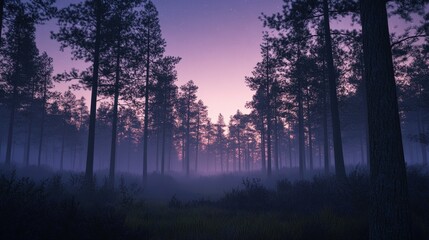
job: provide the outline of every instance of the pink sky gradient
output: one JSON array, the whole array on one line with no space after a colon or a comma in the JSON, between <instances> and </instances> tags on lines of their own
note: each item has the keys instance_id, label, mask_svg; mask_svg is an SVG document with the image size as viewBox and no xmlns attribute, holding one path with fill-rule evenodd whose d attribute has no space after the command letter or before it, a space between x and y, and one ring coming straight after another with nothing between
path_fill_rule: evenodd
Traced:
<instances>
[{"instance_id":1,"label":"pink sky gradient","mask_svg":"<svg viewBox=\"0 0 429 240\"><path fill-rule=\"evenodd\" d=\"M223 114L226 121L239 109L243 112L250 112L245 107L245 102L250 101L253 94L245 84L244 80L245 76L249 76L257 62L260 61L260 46L263 28L262 23L258 18L262 12L269 14L281 11L283 0L153 0L158 9L163 35L167 42L166 55L181 56L182 60L177 67L178 73L178 85L181 85L192 79L199 88L198 96L208 106L209 116L215 122L219 113ZM56 28L55 19L50 22L37 28L37 42L41 51L46 51L54 60L55 73L68 71L72 68L84 69L89 64L71 60L70 51L60 52L58 43L50 38L50 31ZM341 21L332 21L332 28L350 28L350 19L346 18ZM391 32L403 29L403 22L394 17L390 23ZM58 6L63 7L71 3L81 2L78 0L59 0ZM67 84L57 84L56 88L59 92L67 90ZM77 92L78 97L84 96L89 100L89 92Z\"/></svg>"},{"instance_id":2,"label":"pink sky gradient","mask_svg":"<svg viewBox=\"0 0 429 240\"><path fill-rule=\"evenodd\" d=\"M158 7L163 34L167 41L167 54L182 57L182 62L178 65L179 85L191 79L199 86L198 95L208 107L210 116L215 122L219 113L223 114L226 120L239 109L244 112L249 112L244 106L247 101L251 100L252 93L245 84L244 77L250 75L255 65L260 59L260 45L263 31L262 22L257 18L263 13L273 13L281 10L282 0L184 0L180 1L162 0L154 0Z\"/></svg>"},{"instance_id":3,"label":"pink sky gradient","mask_svg":"<svg viewBox=\"0 0 429 240\"><path fill-rule=\"evenodd\" d=\"M258 18L262 12L271 14L280 10L282 5L282 0L153 0L159 11L160 21L163 35L167 42L166 55L179 56L183 59L178 66L178 86L192 79L199 88L198 96L208 107L210 117L215 122L219 113L223 114L226 121L239 109L244 112L249 112L244 106L247 101L251 100L252 93L245 84L244 77L250 75L253 68L260 59L259 46L261 42L263 28L261 22ZM71 60L70 51L60 52L58 43L50 39L50 32L55 26L55 20L45 25L38 27L37 36L38 46L41 51L46 51L54 60L54 69L55 73L67 71L73 67L78 68L84 68L87 64ZM57 84L56 89L61 92L67 89L67 84ZM77 0L59 1L59 6L66 6L68 2L80 2ZM75 94L89 99L89 92Z\"/></svg>"}]
</instances>

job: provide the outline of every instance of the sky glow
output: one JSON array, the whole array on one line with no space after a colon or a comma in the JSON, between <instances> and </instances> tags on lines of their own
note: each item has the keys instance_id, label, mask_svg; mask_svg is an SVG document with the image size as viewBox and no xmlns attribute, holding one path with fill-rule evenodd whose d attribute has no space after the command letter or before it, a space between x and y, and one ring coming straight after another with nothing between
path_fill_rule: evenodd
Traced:
<instances>
[{"instance_id":1,"label":"sky glow","mask_svg":"<svg viewBox=\"0 0 429 240\"><path fill-rule=\"evenodd\" d=\"M215 122L219 113L223 114L226 121L239 109L243 112L248 112L244 104L251 99L252 93L245 84L244 77L250 75L253 68L260 59L260 46L263 28L262 23L258 18L262 12L271 14L280 10L282 5L282 0L153 0L159 12L160 23L163 35L167 42L166 55L179 56L182 60L177 67L179 86L190 80L194 81L199 88L198 96L208 107L210 118ZM54 60L54 67L55 73L68 72L72 67L83 70L89 64L71 60L71 54L67 49L63 52L59 52L59 44L54 40L50 40L50 31L56 27L55 19L49 23L38 27L37 34L37 40L40 51L46 51ZM63 7L71 3L81 2L77 0L59 0L58 6ZM56 90L61 91L67 90L68 84L56 84ZM75 93L79 98L82 94L89 102L89 92Z\"/></svg>"}]
</instances>

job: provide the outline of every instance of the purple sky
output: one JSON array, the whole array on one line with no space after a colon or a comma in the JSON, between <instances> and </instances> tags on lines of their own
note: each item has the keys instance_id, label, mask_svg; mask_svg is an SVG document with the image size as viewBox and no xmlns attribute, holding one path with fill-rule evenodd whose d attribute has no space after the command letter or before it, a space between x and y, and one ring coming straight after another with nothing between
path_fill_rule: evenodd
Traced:
<instances>
[{"instance_id":1,"label":"purple sky","mask_svg":"<svg viewBox=\"0 0 429 240\"><path fill-rule=\"evenodd\" d=\"M209 114L213 121L217 120L217 115L221 112L225 117L226 121L239 109L245 112L249 112L244 107L245 103L251 99L252 93L245 85L244 77L250 75L253 68L260 59L259 46L262 36L262 24L258 19L261 13L273 13L279 11L282 5L282 0L153 0L158 9L163 35L167 42L166 55L179 56L183 58L177 69L179 80L177 84L181 85L189 80L193 80L199 87L198 96L208 106ZM49 32L56 26L54 21L38 28L38 44L41 51L47 51L50 56L54 58L54 67L56 73L68 70L72 67L81 68L87 64L70 60L71 56L68 51L60 52L58 43L50 39ZM70 2L80 2L76 0L59 0L59 6L65 6ZM64 84L56 86L58 90L64 90L68 88ZM83 95L88 99L89 93L76 94Z\"/></svg>"}]
</instances>

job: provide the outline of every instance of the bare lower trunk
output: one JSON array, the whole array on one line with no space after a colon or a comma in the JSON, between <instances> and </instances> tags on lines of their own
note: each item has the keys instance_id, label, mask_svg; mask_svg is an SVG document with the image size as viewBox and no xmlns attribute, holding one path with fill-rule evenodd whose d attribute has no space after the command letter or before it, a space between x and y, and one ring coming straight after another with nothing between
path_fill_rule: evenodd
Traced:
<instances>
[{"instance_id":1,"label":"bare lower trunk","mask_svg":"<svg viewBox=\"0 0 429 240\"><path fill-rule=\"evenodd\" d=\"M266 170L266 164L265 151L266 153L265 144L265 128L262 113L261 114L261 159L262 171L265 172Z\"/></svg>"},{"instance_id":2,"label":"bare lower trunk","mask_svg":"<svg viewBox=\"0 0 429 240\"><path fill-rule=\"evenodd\" d=\"M405 240L412 239L411 234L410 214L408 200L408 194L406 170L402 144L401 130L396 91L388 24L388 19L385 0L360 0L361 17L363 33L363 42L368 111L368 118L370 157L370 177L371 187L369 240Z\"/></svg>"},{"instance_id":3,"label":"bare lower trunk","mask_svg":"<svg viewBox=\"0 0 429 240\"><path fill-rule=\"evenodd\" d=\"M87 156L85 176L87 184L92 184L94 167L94 157L95 137L96 111L98 87L99 69L100 50L101 40L101 0L96 0L96 27L94 55L92 82L91 96L90 115L88 137L88 143Z\"/></svg>"},{"instance_id":4,"label":"bare lower trunk","mask_svg":"<svg viewBox=\"0 0 429 240\"><path fill-rule=\"evenodd\" d=\"M6 165L10 165L11 163L12 151L13 139L14 127L15 121L17 94L17 90L15 86L13 91L14 93L14 95L12 101L12 105L10 109L10 116L9 121L8 134L6 152L6 159L5 161Z\"/></svg>"},{"instance_id":5,"label":"bare lower trunk","mask_svg":"<svg viewBox=\"0 0 429 240\"><path fill-rule=\"evenodd\" d=\"M338 105L337 90L337 86L335 73L335 69L333 60L332 47L332 42L330 30L329 13L329 9L328 0L323 0L324 18L325 45L326 57L327 68L328 70L329 88L330 103L331 107L332 123L333 136L335 164L335 173L338 179L344 180L346 177L343 154L339 112Z\"/></svg>"}]
</instances>

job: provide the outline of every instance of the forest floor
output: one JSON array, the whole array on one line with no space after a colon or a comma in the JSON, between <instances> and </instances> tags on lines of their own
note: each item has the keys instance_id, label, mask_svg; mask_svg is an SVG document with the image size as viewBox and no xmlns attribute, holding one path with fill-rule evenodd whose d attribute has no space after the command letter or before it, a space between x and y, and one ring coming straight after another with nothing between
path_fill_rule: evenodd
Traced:
<instances>
[{"instance_id":1,"label":"forest floor","mask_svg":"<svg viewBox=\"0 0 429 240\"><path fill-rule=\"evenodd\" d=\"M220 176L183 178L162 176L154 174L149 177L149 183L144 187L133 180L131 176L120 177L114 192L101 182L89 191L83 184L83 176L70 173L54 174L45 168L44 174L35 175L33 170L26 169L10 170L0 167L0 239L297 239L368 239L368 176L364 170L355 170L350 172L347 182L339 183L332 177L317 177L304 181L290 181L280 176L269 178L260 178L257 174L247 177L243 175L226 175ZM408 178L413 225L415 239L429 239L429 175L427 169L416 166L408 169Z\"/></svg>"}]
</instances>

